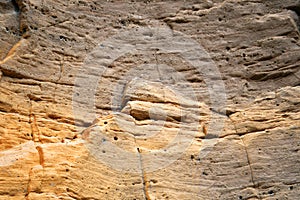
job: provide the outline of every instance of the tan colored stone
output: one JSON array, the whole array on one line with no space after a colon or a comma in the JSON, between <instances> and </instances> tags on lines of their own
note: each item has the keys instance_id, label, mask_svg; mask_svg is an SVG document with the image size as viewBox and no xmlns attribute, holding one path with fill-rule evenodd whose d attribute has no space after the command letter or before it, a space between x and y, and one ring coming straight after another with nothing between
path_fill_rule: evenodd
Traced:
<instances>
[{"instance_id":1,"label":"tan colored stone","mask_svg":"<svg viewBox=\"0 0 300 200\"><path fill-rule=\"evenodd\" d=\"M300 121L300 83L299 2L294 0L254 1L250 0L160 1L80 1L0 0L0 200L71 199L236 199L296 199L300 196L299 139ZM126 31L130 32L125 38L122 34ZM165 37L169 43L163 43Z\"/></svg>"}]
</instances>

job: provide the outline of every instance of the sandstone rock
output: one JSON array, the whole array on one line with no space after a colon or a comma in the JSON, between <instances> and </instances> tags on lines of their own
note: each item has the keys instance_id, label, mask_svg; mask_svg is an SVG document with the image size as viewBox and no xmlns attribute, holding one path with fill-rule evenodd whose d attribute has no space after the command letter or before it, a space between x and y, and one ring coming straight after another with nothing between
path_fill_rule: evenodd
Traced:
<instances>
[{"instance_id":1,"label":"sandstone rock","mask_svg":"<svg viewBox=\"0 0 300 200\"><path fill-rule=\"evenodd\" d=\"M259 0L151 1L83 1L0 0L0 192L0 199L6 200L33 199L240 199L297 199L300 194L299 136L300 124L300 84L299 1L291 0Z\"/></svg>"}]
</instances>

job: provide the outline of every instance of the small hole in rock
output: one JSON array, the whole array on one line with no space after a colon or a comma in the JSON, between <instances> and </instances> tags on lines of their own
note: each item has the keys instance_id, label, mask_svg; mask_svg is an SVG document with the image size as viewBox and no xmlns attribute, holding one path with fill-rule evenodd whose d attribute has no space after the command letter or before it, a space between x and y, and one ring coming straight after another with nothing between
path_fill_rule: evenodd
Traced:
<instances>
[{"instance_id":1,"label":"small hole in rock","mask_svg":"<svg viewBox=\"0 0 300 200\"><path fill-rule=\"evenodd\" d=\"M193 160L195 158L194 155L191 155L191 159Z\"/></svg>"},{"instance_id":2,"label":"small hole in rock","mask_svg":"<svg viewBox=\"0 0 300 200\"><path fill-rule=\"evenodd\" d=\"M226 50L229 51L230 49L230 47L226 47Z\"/></svg>"},{"instance_id":3,"label":"small hole in rock","mask_svg":"<svg viewBox=\"0 0 300 200\"><path fill-rule=\"evenodd\" d=\"M28 30L27 29L25 26L22 30L22 33L24 33Z\"/></svg>"},{"instance_id":4,"label":"small hole in rock","mask_svg":"<svg viewBox=\"0 0 300 200\"><path fill-rule=\"evenodd\" d=\"M118 140L118 137L116 136L114 136L114 140Z\"/></svg>"},{"instance_id":5,"label":"small hole in rock","mask_svg":"<svg viewBox=\"0 0 300 200\"><path fill-rule=\"evenodd\" d=\"M153 179L150 181L153 182L155 185L158 181L154 179Z\"/></svg>"},{"instance_id":6,"label":"small hole in rock","mask_svg":"<svg viewBox=\"0 0 300 200\"><path fill-rule=\"evenodd\" d=\"M104 121L104 124L108 124L108 122L106 121Z\"/></svg>"},{"instance_id":7,"label":"small hole in rock","mask_svg":"<svg viewBox=\"0 0 300 200\"><path fill-rule=\"evenodd\" d=\"M275 193L273 192L275 191L271 190L267 192L269 193L267 194L273 195Z\"/></svg>"},{"instance_id":8,"label":"small hole in rock","mask_svg":"<svg viewBox=\"0 0 300 200\"><path fill-rule=\"evenodd\" d=\"M242 199L244 197L240 196L239 195L239 199Z\"/></svg>"},{"instance_id":9,"label":"small hole in rock","mask_svg":"<svg viewBox=\"0 0 300 200\"><path fill-rule=\"evenodd\" d=\"M290 186L289 189L292 190L293 190L293 186Z\"/></svg>"}]
</instances>

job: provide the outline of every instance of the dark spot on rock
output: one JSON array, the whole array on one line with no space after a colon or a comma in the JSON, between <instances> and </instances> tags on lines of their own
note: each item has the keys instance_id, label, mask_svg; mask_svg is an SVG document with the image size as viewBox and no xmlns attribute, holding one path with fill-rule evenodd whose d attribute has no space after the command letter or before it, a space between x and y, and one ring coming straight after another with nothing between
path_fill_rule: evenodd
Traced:
<instances>
[{"instance_id":1,"label":"dark spot on rock","mask_svg":"<svg viewBox=\"0 0 300 200\"><path fill-rule=\"evenodd\" d=\"M274 195L274 191L272 190L271 190L267 192L269 193L267 194Z\"/></svg>"},{"instance_id":2,"label":"dark spot on rock","mask_svg":"<svg viewBox=\"0 0 300 200\"><path fill-rule=\"evenodd\" d=\"M104 121L104 124L108 124L108 122L106 121Z\"/></svg>"},{"instance_id":3,"label":"dark spot on rock","mask_svg":"<svg viewBox=\"0 0 300 200\"><path fill-rule=\"evenodd\" d=\"M191 159L193 160L195 158L194 155L191 155Z\"/></svg>"},{"instance_id":4,"label":"dark spot on rock","mask_svg":"<svg viewBox=\"0 0 300 200\"><path fill-rule=\"evenodd\" d=\"M151 179L151 182L155 183L154 184L158 182L157 180L153 179Z\"/></svg>"},{"instance_id":5,"label":"dark spot on rock","mask_svg":"<svg viewBox=\"0 0 300 200\"><path fill-rule=\"evenodd\" d=\"M18 3L17 4L16 0L13 0L11 1L16 12L19 12L20 10Z\"/></svg>"},{"instance_id":6,"label":"dark spot on rock","mask_svg":"<svg viewBox=\"0 0 300 200\"><path fill-rule=\"evenodd\" d=\"M118 140L118 137L116 136L114 136L114 140Z\"/></svg>"}]
</instances>

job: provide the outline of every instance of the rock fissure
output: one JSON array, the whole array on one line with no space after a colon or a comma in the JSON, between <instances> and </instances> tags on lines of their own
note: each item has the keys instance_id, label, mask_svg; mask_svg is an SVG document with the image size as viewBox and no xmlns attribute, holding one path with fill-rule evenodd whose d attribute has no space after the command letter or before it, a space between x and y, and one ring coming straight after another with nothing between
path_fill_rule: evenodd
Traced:
<instances>
[{"instance_id":1,"label":"rock fissure","mask_svg":"<svg viewBox=\"0 0 300 200\"><path fill-rule=\"evenodd\" d=\"M143 191L145 200L151 200L150 196L149 195L149 181L147 179L146 173L144 167L141 153L142 153L140 148L138 147L137 146L137 151L139 159L139 163L141 171L141 175L143 187Z\"/></svg>"},{"instance_id":2,"label":"rock fissure","mask_svg":"<svg viewBox=\"0 0 300 200\"><path fill-rule=\"evenodd\" d=\"M40 136L40 132L37 124L37 120L35 114L33 112L32 100L30 98L28 94L27 96L29 100L29 123L31 130L31 137L33 141L34 142L38 142L42 143Z\"/></svg>"},{"instance_id":3,"label":"rock fissure","mask_svg":"<svg viewBox=\"0 0 300 200\"><path fill-rule=\"evenodd\" d=\"M247 147L242 137L240 137L240 139L244 148L244 149L246 156L247 161L249 168L250 172L250 176L253 187L254 188L255 188L258 186L255 184L253 171L252 166L251 164L249 155ZM232 123L234 127L236 133L238 136L238 132L235 124L233 120L229 117L228 117L229 119Z\"/></svg>"},{"instance_id":4,"label":"rock fissure","mask_svg":"<svg viewBox=\"0 0 300 200\"><path fill-rule=\"evenodd\" d=\"M31 192L31 183L32 179L31 181L32 177L32 175L33 171L32 173L33 168L32 167L29 171L28 175L28 179L25 195L25 199L28 200L29 200L29 195Z\"/></svg>"},{"instance_id":5,"label":"rock fissure","mask_svg":"<svg viewBox=\"0 0 300 200\"><path fill-rule=\"evenodd\" d=\"M244 147L245 151L248 164L250 171L251 179L253 186L253 188L256 188L257 186L254 181L253 171L251 162L250 161L249 153L248 152L247 147L243 139L244 138L240 138Z\"/></svg>"}]
</instances>

